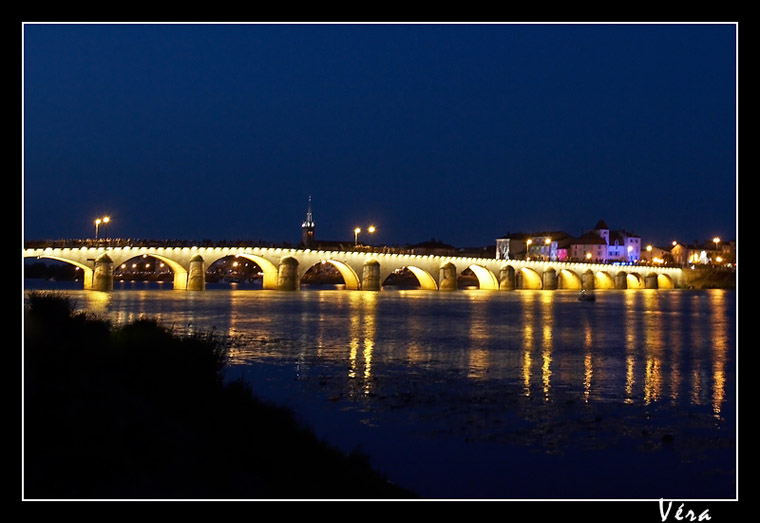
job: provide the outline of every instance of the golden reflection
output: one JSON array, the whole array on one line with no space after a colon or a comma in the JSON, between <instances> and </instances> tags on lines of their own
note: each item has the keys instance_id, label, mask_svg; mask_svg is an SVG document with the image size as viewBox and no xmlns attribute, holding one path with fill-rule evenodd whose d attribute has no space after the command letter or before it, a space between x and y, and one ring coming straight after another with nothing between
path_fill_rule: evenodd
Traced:
<instances>
[{"instance_id":1,"label":"golden reflection","mask_svg":"<svg viewBox=\"0 0 760 523\"><path fill-rule=\"evenodd\" d=\"M711 334L712 346L712 367L713 377L712 406L715 417L720 417L722 405L725 400L725 390L726 380L725 369L728 347L727 334L722 327L726 325L728 321L725 312L726 308L725 299L726 293L723 291L714 291L710 296L710 307L713 317L710 323L714 329Z\"/></svg>"},{"instance_id":2,"label":"golden reflection","mask_svg":"<svg viewBox=\"0 0 760 523\"><path fill-rule=\"evenodd\" d=\"M86 308L91 311L98 314L107 312L108 305L111 301L111 292L89 291L84 293L85 298L87 303Z\"/></svg>"},{"instance_id":3,"label":"golden reflection","mask_svg":"<svg viewBox=\"0 0 760 523\"><path fill-rule=\"evenodd\" d=\"M552 373L551 368L552 355L551 350L551 328L546 326L543 327L544 334L544 344L542 352L542 381L545 400L549 400L550 382Z\"/></svg>"},{"instance_id":4,"label":"golden reflection","mask_svg":"<svg viewBox=\"0 0 760 523\"><path fill-rule=\"evenodd\" d=\"M593 372L593 364L592 351L591 351L593 344L593 330L590 323L586 320L584 328L584 344L585 348L584 367L584 399L586 403L588 403L590 395Z\"/></svg>"},{"instance_id":5,"label":"golden reflection","mask_svg":"<svg viewBox=\"0 0 760 523\"><path fill-rule=\"evenodd\" d=\"M625 321L624 325L625 335L626 365L626 386L625 384L626 398L625 403L630 404L634 403L634 386L636 382L635 373L636 358L638 342L638 328L637 315L633 313L635 312L639 293L627 292L623 294L624 300L624 311Z\"/></svg>"},{"instance_id":6,"label":"golden reflection","mask_svg":"<svg viewBox=\"0 0 760 523\"><path fill-rule=\"evenodd\" d=\"M702 352L705 335L704 331L705 323L700 317L702 305L700 295L694 295L692 300L690 324L692 328L690 335L692 356L691 389L691 402L695 405L703 405L703 400L704 391L702 364L703 357Z\"/></svg>"},{"instance_id":7,"label":"golden reflection","mask_svg":"<svg viewBox=\"0 0 760 523\"><path fill-rule=\"evenodd\" d=\"M682 333L684 329L682 322L675 325L668 325L669 341L668 347L669 351L670 366L669 370L670 382L670 392L671 404L676 405L680 394L680 389L682 380L681 369L681 363L683 343ZM679 308L683 305L679 297L678 304Z\"/></svg>"},{"instance_id":8,"label":"golden reflection","mask_svg":"<svg viewBox=\"0 0 760 523\"><path fill-rule=\"evenodd\" d=\"M644 401L646 405L658 401L661 389L662 375L659 358L648 356L646 360L645 369L644 394Z\"/></svg>"},{"instance_id":9,"label":"golden reflection","mask_svg":"<svg viewBox=\"0 0 760 523\"><path fill-rule=\"evenodd\" d=\"M362 392L367 395L371 392L372 362L375 345L376 302L377 298L375 293L367 293L359 291L350 291L350 311L349 364L348 377L355 380L360 374L363 379ZM361 359L363 363L363 371L360 367L359 352L361 348Z\"/></svg>"},{"instance_id":10,"label":"golden reflection","mask_svg":"<svg viewBox=\"0 0 760 523\"><path fill-rule=\"evenodd\" d=\"M359 311L353 310L350 315L350 326L349 349L349 368L348 375L349 379L355 379L357 375L358 362L357 360L358 350L361 343L361 333L360 329L361 319L359 315Z\"/></svg>"},{"instance_id":11,"label":"golden reflection","mask_svg":"<svg viewBox=\"0 0 760 523\"><path fill-rule=\"evenodd\" d=\"M468 297L470 306L469 335L470 344L467 353L469 359L468 366L468 378L475 379L486 379L489 368L489 350L488 346L489 338L489 325L487 319L482 312L483 301L481 300L482 295L475 293L469 293Z\"/></svg>"},{"instance_id":12,"label":"golden reflection","mask_svg":"<svg viewBox=\"0 0 760 523\"><path fill-rule=\"evenodd\" d=\"M532 360L531 353L534 341L533 338L533 327L531 322L527 318L524 320L523 337L524 345L523 366L522 370L525 396L530 396L531 392L531 374ZM528 308L524 309L528 313Z\"/></svg>"},{"instance_id":13,"label":"golden reflection","mask_svg":"<svg viewBox=\"0 0 760 523\"><path fill-rule=\"evenodd\" d=\"M240 295L232 292L230 301L229 322L229 326L227 330L227 336L232 337L235 335L237 328L236 329L241 314L237 310L237 298ZM230 364L242 363L244 359L242 351L233 344L229 351L228 358Z\"/></svg>"},{"instance_id":14,"label":"golden reflection","mask_svg":"<svg viewBox=\"0 0 760 523\"><path fill-rule=\"evenodd\" d=\"M550 389L550 384L552 373L551 368L553 336L553 311L552 307L554 294L547 292L543 292L541 297L543 328L542 363L542 379L544 398L548 402Z\"/></svg>"},{"instance_id":15,"label":"golden reflection","mask_svg":"<svg viewBox=\"0 0 760 523\"><path fill-rule=\"evenodd\" d=\"M695 405L701 405L702 403L701 394L702 396L702 391L701 374L698 368L694 368L692 372L692 403Z\"/></svg>"},{"instance_id":16,"label":"golden reflection","mask_svg":"<svg viewBox=\"0 0 760 523\"><path fill-rule=\"evenodd\" d=\"M530 396L531 367L532 363L532 359L529 350L525 350L523 358L523 382L524 386L523 388L525 397Z\"/></svg>"},{"instance_id":17,"label":"golden reflection","mask_svg":"<svg viewBox=\"0 0 760 523\"><path fill-rule=\"evenodd\" d=\"M363 355L365 363L364 376L364 393L368 395L371 391L372 379L372 362L375 345L376 315L377 293L356 293L362 295L364 308L364 348Z\"/></svg>"},{"instance_id":18,"label":"golden reflection","mask_svg":"<svg viewBox=\"0 0 760 523\"><path fill-rule=\"evenodd\" d=\"M660 311L659 295L653 290L640 291L643 297L644 325L643 324L644 338L645 360L644 399L646 404L659 400L662 392L662 375L663 335L664 331Z\"/></svg>"},{"instance_id":19,"label":"golden reflection","mask_svg":"<svg viewBox=\"0 0 760 523\"><path fill-rule=\"evenodd\" d=\"M626 357L626 384L625 388L626 392L626 397L624 403L628 404L632 404L634 402L633 397L633 388L635 381L634 366L635 368L635 360L633 354L629 353Z\"/></svg>"},{"instance_id":20,"label":"golden reflection","mask_svg":"<svg viewBox=\"0 0 760 523\"><path fill-rule=\"evenodd\" d=\"M584 360L584 399L586 403L588 403L590 394L591 386L591 380L593 375L592 358L591 353L586 353Z\"/></svg>"}]
</instances>

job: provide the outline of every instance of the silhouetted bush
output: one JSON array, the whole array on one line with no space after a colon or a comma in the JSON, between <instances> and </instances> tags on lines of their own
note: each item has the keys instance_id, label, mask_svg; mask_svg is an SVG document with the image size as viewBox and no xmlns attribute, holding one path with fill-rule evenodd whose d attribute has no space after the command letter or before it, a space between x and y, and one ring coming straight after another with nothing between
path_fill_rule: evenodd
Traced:
<instances>
[{"instance_id":1,"label":"silhouetted bush","mask_svg":"<svg viewBox=\"0 0 760 523\"><path fill-rule=\"evenodd\" d=\"M290 411L259 401L244 382L223 383L222 374L229 348L224 337L210 333L177 335L154 320L141 320L119 327L77 311L68 298L44 293L31 293L25 313L24 494L26 499L147 499L195 498L298 499L407 498L411 493L395 487L371 469L367 458L358 454L346 456L315 438L312 432L298 424Z\"/></svg>"}]
</instances>

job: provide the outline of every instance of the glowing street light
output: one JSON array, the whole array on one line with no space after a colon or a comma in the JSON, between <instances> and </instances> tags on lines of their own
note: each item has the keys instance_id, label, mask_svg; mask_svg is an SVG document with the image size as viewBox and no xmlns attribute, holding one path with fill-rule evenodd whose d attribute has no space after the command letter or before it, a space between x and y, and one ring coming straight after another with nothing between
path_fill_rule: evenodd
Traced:
<instances>
[{"instance_id":1,"label":"glowing street light","mask_svg":"<svg viewBox=\"0 0 760 523\"><path fill-rule=\"evenodd\" d=\"M528 239L526 242L526 260L529 260L529 252L530 246L532 243L532 239Z\"/></svg>"},{"instance_id":2,"label":"glowing street light","mask_svg":"<svg viewBox=\"0 0 760 523\"><path fill-rule=\"evenodd\" d=\"M108 216L101 218L97 218L94 223L95 223L95 238L97 241L98 237L98 230L101 223L105 225L110 221L110 218Z\"/></svg>"},{"instance_id":3,"label":"glowing street light","mask_svg":"<svg viewBox=\"0 0 760 523\"><path fill-rule=\"evenodd\" d=\"M358 245L358 235L361 231L362 230L358 227L357 226L354 230L355 238L355 245Z\"/></svg>"}]
</instances>

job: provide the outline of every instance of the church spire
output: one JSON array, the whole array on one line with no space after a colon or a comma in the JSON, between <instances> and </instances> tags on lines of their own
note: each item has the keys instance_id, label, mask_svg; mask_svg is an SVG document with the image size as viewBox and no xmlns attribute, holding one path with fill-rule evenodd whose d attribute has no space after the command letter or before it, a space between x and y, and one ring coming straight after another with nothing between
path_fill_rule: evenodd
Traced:
<instances>
[{"instance_id":1,"label":"church spire","mask_svg":"<svg viewBox=\"0 0 760 523\"><path fill-rule=\"evenodd\" d=\"M305 247L309 247L313 244L315 229L315 225L312 214L311 195L309 195L306 219L302 224L302 243Z\"/></svg>"}]
</instances>

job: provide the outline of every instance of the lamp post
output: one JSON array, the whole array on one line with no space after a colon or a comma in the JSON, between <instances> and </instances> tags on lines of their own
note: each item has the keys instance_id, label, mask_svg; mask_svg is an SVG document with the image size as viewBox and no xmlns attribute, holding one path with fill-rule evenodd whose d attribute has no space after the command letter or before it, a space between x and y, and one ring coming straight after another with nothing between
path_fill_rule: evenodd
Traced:
<instances>
[{"instance_id":1,"label":"lamp post","mask_svg":"<svg viewBox=\"0 0 760 523\"><path fill-rule=\"evenodd\" d=\"M101 223L105 225L104 226L110 222L110 217L106 216L102 218L97 218L94 223L95 223L95 238L97 241L98 237L98 233L99 227Z\"/></svg>"},{"instance_id":2,"label":"lamp post","mask_svg":"<svg viewBox=\"0 0 760 523\"><path fill-rule=\"evenodd\" d=\"M718 247L720 240L720 238L718 237L714 237L712 241L715 243L716 257L717 259L718 257ZM719 263L717 260L716 258L716 262Z\"/></svg>"},{"instance_id":3,"label":"lamp post","mask_svg":"<svg viewBox=\"0 0 760 523\"><path fill-rule=\"evenodd\" d=\"M529 252L530 246L532 243L532 239L528 239L526 242L526 261L530 260L529 259Z\"/></svg>"},{"instance_id":4,"label":"lamp post","mask_svg":"<svg viewBox=\"0 0 760 523\"><path fill-rule=\"evenodd\" d=\"M358 245L358 235L361 231L362 230L358 227L357 226L354 230L355 238L355 246Z\"/></svg>"}]
</instances>

